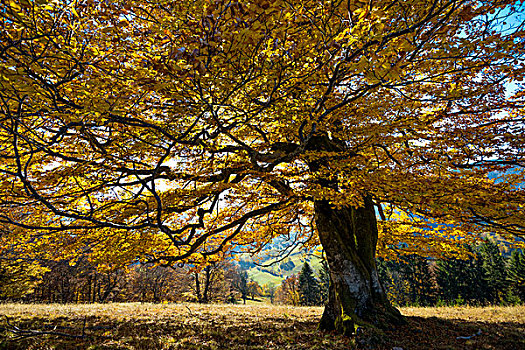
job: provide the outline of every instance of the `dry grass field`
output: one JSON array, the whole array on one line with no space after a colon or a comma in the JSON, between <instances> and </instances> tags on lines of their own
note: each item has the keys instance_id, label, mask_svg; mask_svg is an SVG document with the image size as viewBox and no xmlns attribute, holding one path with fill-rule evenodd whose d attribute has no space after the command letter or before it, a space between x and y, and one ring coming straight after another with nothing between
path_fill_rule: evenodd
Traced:
<instances>
[{"instance_id":1,"label":"dry grass field","mask_svg":"<svg viewBox=\"0 0 525 350\"><path fill-rule=\"evenodd\" d=\"M0 304L0 349L216 349L355 349L354 340L333 334L317 332L316 325L322 312L321 307L300 307L263 305L146 304L131 303L123 304L69 305ZM385 341L380 349L402 348L406 350L423 349L501 349L517 350L525 349L525 306L514 307L460 308L405 308L401 311L407 316L408 324L386 332L383 337Z\"/></svg>"}]
</instances>

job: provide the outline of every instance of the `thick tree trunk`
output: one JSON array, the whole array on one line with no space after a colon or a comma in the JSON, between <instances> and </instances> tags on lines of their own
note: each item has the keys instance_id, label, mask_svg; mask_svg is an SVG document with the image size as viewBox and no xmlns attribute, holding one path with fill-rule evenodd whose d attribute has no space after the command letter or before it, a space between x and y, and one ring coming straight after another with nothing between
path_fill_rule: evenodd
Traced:
<instances>
[{"instance_id":1,"label":"thick tree trunk","mask_svg":"<svg viewBox=\"0 0 525 350\"><path fill-rule=\"evenodd\" d=\"M335 209L326 201L315 201L315 219L321 243L325 252L330 270L330 277L329 298L320 323L320 330L333 330L346 335L354 335L359 327L370 327L384 329L404 322L403 317L388 301L385 293L379 281L375 261L376 244L378 237L377 225L373 201L369 198L364 198L365 205L361 208L348 207L341 209Z\"/></svg>"}]
</instances>

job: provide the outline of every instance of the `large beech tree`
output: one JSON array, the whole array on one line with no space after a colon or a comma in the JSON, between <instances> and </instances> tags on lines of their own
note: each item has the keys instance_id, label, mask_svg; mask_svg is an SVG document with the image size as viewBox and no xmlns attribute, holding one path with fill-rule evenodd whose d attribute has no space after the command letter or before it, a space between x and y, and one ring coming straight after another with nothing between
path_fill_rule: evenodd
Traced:
<instances>
[{"instance_id":1,"label":"large beech tree","mask_svg":"<svg viewBox=\"0 0 525 350\"><path fill-rule=\"evenodd\" d=\"M524 235L524 154L523 85L525 45L522 1L483 0L266 1L183 0L175 1L46 1L10 0L0 4L0 218L3 248L17 254L42 254L57 259L87 254L104 269L138 260L163 264L182 263L205 264L242 249L255 252L276 237L285 236L292 242L323 246L330 269L329 301L320 326L350 335L358 325L386 326L403 320L397 310L390 306L378 279L374 258L378 247L381 254L422 251L431 254L446 254L463 240L473 240L488 229L504 235Z\"/></svg>"}]
</instances>

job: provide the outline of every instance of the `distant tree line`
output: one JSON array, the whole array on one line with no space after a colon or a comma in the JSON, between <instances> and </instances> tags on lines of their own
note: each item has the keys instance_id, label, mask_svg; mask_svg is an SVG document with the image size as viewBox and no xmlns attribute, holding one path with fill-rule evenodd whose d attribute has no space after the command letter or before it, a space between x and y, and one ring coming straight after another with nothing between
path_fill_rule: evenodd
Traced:
<instances>
[{"instance_id":1,"label":"distant tree line","mask_svg":"<svg viewBox=\"0 0 525 350\"><path fill-rule=\"evenodd\" d=\"M496 244L489 240L475 246L467 246L470 256L466 259L431 259L415 255L408 255L400 257L397 261L378 259L378 271L382 282L391 301L400 306L415 305L425 306L442 305L460 305L464 304L477 305L516 304L525 302L525 258L522 252L515 250L507 257L502 254Z\"/></svg>"},{"instance_id":2,"label":"distant tree line","mask_svg":"<svg viewBox=\"0 0 525 350\"><path fill-rule=\"evenodd\" d=\"M216 302L237 302L249 298L253 299L263 294L262 287L248 277L245 271L228 262L213 263L197 271L191 266L178 266L170 267L139 264L125 268L99 272L87 259L80 259L74 262L68 261L28 261L13 259L0 258L0 301L33 302L42 303L147 302L178 302L187 301L203 303Z\"/></svg>"},{"instance_id":3,"label":"distant tree line","mask_svg":"<svg viewBox=\"0 0 525 350\"><path fill-rule=\"evenodd\" d=\"M525 303L525 254L515 249L510 255L506 256L500 252L498 245L487 239L482 244L466 247L469 252L468 259L434 259L417 255L404 255L395 260L377 259L378 272L390 300L398 306L424 306L447 305L503 305ZM277 302L295 305L323 305L327 299L329 280L328 271L324 262L316 277L310 266L306 262L300 273L286 278L277 289L276 296Z\"/></svg>"},{"instance_id":4,"label":"distant tree line","mask_svg":"<svg viewBox=\"0 0 525 350\"><path fill-rule=\"evenodd\" d=\"M229 262L211 263L199 271L191 266L179 266L169 267L138 264L121 269L99 271L86 258L73 261L50 261L40 262L0 257L0 301L55 303L134 302L179 302L186 301L204 303L216 302L235 303L265 297L271 302L301 306L325 305L328 297L329 277L327 262L323 261L317 274L306 261L300 272L284 279L280 285L269 283L261 286L250 278L245 270ZM400 256L398 260L377 259L378 273L390 300L398 306L423 306L468 304L477 305L500 304L516 304L525 302L525 255L516 249L508 256L503 255L496 244L488 240L476 246L468 246L469 255L468 259L434 259L413 255Z\"/></svg>"},{"instance_id":5,"label":"distant tree line","mask_svg":"<svg viewBox=\"0 0 525 350\"><path fill-rule=\"evenodd\" d=\"M278 303L289 304L297 306L317 306L324 305L326 302L328 297L329 277L327 264L324 260L316 278L314 271L306 261L298 275L297 273L286 278L277 289L276 294L276 299Z\"/></svg>"}]
</instances>

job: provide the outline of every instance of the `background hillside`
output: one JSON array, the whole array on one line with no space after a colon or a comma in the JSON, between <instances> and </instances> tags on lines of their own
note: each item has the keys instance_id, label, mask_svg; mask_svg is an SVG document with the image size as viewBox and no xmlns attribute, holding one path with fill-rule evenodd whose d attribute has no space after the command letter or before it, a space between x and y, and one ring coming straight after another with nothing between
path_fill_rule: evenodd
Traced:
<instances>
[{"instance_id":1,"label":"background hillside","mask_svg":"<svg viewBox=\"0 0 525 350\"><path fill-rule=\"evenodd\" d=\"M292 275L299 273L305 261L309 264L315 272L318 278L318 273L321 268L321 258L317 255L305 253L304 250L296 249L286 258L278 257L281 250L279 242L268 247L259 257L253 258L248 255L243 255L237 263L240 268L247 271L249 278L262 285L269 284L279 285L283 280Z\"/></svg>"}]
</instances>

